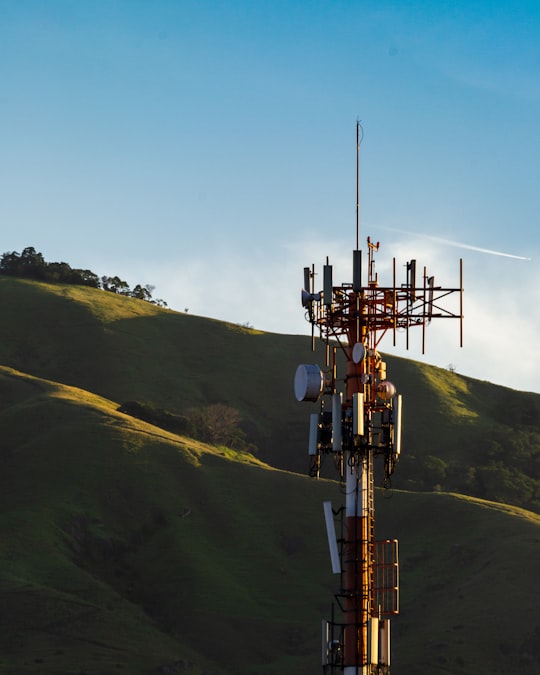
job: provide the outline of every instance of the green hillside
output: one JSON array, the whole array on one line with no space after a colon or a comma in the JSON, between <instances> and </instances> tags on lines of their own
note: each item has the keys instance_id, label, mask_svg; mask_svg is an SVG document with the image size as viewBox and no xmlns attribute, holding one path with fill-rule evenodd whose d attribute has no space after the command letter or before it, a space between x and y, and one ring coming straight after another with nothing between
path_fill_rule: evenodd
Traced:
<instances>
[{"instance_id":1,"label":"green hillside","mask_svg":"<svg viewBox=\"0 0 540 675\"><path fill-rule=\"evenodd\" d=\"M178 413L210 404L224 403L240 411L249 440L257 445L259 458L276 467L305 474L308 468L307 447L308 417L316 404L297 404L293 392L293 379L297 364L311 362L325 363L321 346L312 355L309 337L271 334L217 321L166 310L148 303L87 287L51 284L0 276L0 301L4 319L0 326L0 363L39 377L76 386L120 403L136 400ZM540 512L540 396L504 388L421 363L386 355L389 376L404 395L404 454L394 481L396 489L451 491L512 504Z\"/></svg>"},{"instance_id":2,"label":"green hillside","mask_svg":"<svg viewBox=\"0 0 540 675\"><path fill-rule=\"evenodd\" d=\"M304 471L308 406L297 404L291 391L295 365L312 360L307 338L267 334L171 311L94 289L0 278L0 301L5 312L0 335L0 451L2 466L0 500L0 586L1 592L0 673L13 674L81 675L86 674L299 675L320 672L320 620L327 617L338 580L331 575L321 503L328 498L340 504L342 497L338 484L283 470ZM400 537L401 614L393 623L393 673L531 674L540 672L539 589L536 577L540 561L540 517L530 511L444 492L445 482L473 467L478 473L480 457L496 476L514 468L536 484L524 469L535 466L538 397L498 387L402 359L388 359L390 374L405 395L407 420L404 461L396 473L395 486L437 492L395 491L377 499L377 537ZM239 409L259 450L256 456L200 443L118 412L120 403L137 399L174 411L221 402ZM514 488L517 502L526 502L527 494ZM519 419L514 429L506 419L511 413Z\"/></svg>"},{"instance_id":3,"label":"green hillside","mask_svg":"<svg viewBox=\"0 0 540 675\"><path fill-rule=\"evenodd\" d=\"M228 450L203 447L117 413L113 403L79 390L40 380L1 368L0 389L3 401L10 400L0 415L3 443L3 481L1 514L3 613L1 665L7 673L54 673L155 672L158 666L180 662L197 664L183 669L187 672L226 672L252 672L255 664L273 663L278 640L284 650L280 657L294 672L295 649L286 645L291 640L305 641L303 623L318 607L304 573L308 539L316 539L321 523L312 515L319 506L309 479L268 469L250 455L236 458ZM291 512L296 484L311 497ZM313 563L322 570L325 553L320 549ZM285 499L277 504L273 498L277 484Z\"/></svg>"},{"instance_id":4,"label":"green hillside","mask_svg":"<svg viewBox=\"0 0 540 675\"><path fill-rule=\"evenodd\" d=\"M327 617L336 580L330 574L321 507L323 499L341 499L337 485L271 469L249 455L235 456L225 449L205 447L117 413L112 402L76 389L41 380L2 367L0 374L2 453L1 565L2 613L0 673L246 673L317 673L321 618ZM392 499L379 499L379 537L401 537L402 614L394 623L395 671L421 674L436 666L442 672L487 673L536 672L540 645L535 635L540 590L535 580L540 558L540 518L527 512L455 496L395 493Z\"/></svg>"},{"instance_id":5,"label":"green hillside","mask_svg":"<svg viewBox=\"0 0 540 675\"><path fill-rule=\"evenodd\" d=\"M0 326L0 363L37 376L80 387L119 402L135 400L146 402L174 411L180 411L207 404L224 402L242 412L246 426L260 450L261 457L283 468L295 467L302 471L307 467L305 431L301 424L303 416L294 399L292 383L298 359L310 355L308 338L267 334L235 325L166 310L141 301L85 287L54 285L0 276L0 304L4 311L4 320Z\"/></svg>"}]
</instances>

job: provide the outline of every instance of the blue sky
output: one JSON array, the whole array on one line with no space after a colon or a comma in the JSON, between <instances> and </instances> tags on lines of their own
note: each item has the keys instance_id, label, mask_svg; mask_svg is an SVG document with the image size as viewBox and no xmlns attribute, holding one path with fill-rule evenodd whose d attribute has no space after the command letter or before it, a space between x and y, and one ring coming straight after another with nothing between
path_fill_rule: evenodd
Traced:
<instances>
[{"instance_id":1,"label":"blue sky","mask_svg":"<svg viewBox=\"0 0 540 675\"><path fill-rule=\"evenodd\" d=\"M0 186L1 252L34 246L50 261L65 261L101 274L119 274L132 285L150 283L171 308L284 333L309 333L298 298L304 265L322 266L327 254L336 267L335 282L350 281L350 251L355 247L355 123L359 118L365 131L361 149L361 244L368 235L382 243L378 258L381 281L395 255L400 266L413 256L445 285L458 284L458 257L465 259L465 347L459 350L457 325L430 326L425 357L420 354L420 339L394 352L515 388L540 392L539 311L540 5L536 2L391 2L379 1L153 0L66 1L0 0ZM531 258L524 260L475 251L475 247Z\"/></svg>"}]
</instances>

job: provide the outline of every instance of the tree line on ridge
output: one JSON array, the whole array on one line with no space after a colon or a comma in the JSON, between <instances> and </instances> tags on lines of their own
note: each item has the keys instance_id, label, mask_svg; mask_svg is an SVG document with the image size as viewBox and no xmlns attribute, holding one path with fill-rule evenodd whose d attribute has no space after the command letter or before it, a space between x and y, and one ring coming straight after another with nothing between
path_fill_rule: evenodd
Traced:
<instances>
[{"instance_id":1,"label":"tree line on ridge","mask_svg":"<svg viewBox=\"0 0 540 675\"><path fill-rule=\"evenodd\" d=\"M16 251L3 253L0 258L0 275L15 276L34 279L51 283L61 283L87 286L146 301L159 306L166 307L167 303L160 299L156 299L152 297L153 286L137 284L132 290L127 282L116 276L99 276L90 270L73 268L68 263L62 262L47 262L41 253L37 252L34 247L26 247L20 254Z\"/></svg>"}]
</instances>

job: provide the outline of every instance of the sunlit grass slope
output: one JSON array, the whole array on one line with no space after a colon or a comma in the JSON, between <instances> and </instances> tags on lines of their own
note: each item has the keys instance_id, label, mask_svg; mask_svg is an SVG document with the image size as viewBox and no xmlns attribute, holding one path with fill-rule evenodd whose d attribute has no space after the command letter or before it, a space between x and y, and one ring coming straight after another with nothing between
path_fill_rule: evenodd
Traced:
<instances>
[{"instance_id":1,"label":"sunlit grass slope","mask_svg":"<svg viewBox=\"0 0 540 675\"><path fill-rule=\"evenodd\" d=\"M395 672L422 675L429 673L505 675L510 673L531 674L540 672L540 634L539 627L540 586L536 579L540 565L540 517L525 510L457 495L396 492L392 499L378 501L379 537L398 537L400 542L401 584L401 613L393 623L394 655Z\"/></svg>"},{"instance_id":2,"label":"sunlit grass slope","mask_svg":"<svg viewBox=\"0 0 540 675\"><path fill-rule=\"evenodd\" d=\"M206 404L225 403L239 410L262 459L282 468L307 471L306 443L309 413L315 406L297 403L293 394L293 378L298 363L325 362L320 344L312 355L309 337L269 334L231 324L159 308L146 302L90 288L49 284L0 276L0 304L4 313L0 328L0 363L24 372L86 389L119 403L134 399L176 411ZM404 395L404 445L406 452L399 476L400 486L415 489L452 489L489 498L502 499L540 509L538 486L540 475L540 454L534 450L540 446L540 396L511 390L413 361L385 355L389 376ZM501 465L512 470L508 475L487 468ZM433 467L432 455L443 459L445 466ZM483 467L487 470L467 473L463 466ZM520 484L515 495L508 487L509 483Z\"/></svg>"},{"instance_id":3,"label":"sunlit grass slope","mask_svg":"<svg viewBox=\"0 0 540 675\"><path fill-rule=\"evenodd\" d=\"M0 368L0 601L0 671L11 674L90 675L122 672L131 674L306 675L320 671L320 619L329 617L332 595L340 581L331 575L321 504L327 498L338 504L342 498L338 485L272 469L253 457L202 445L117 413L116 404L89 392ZM395 492L390 500L378 495L378 537L401 537L402 615L394 621L394 669L401 673L538 673L540 645L536 631L540 591L536 580L540 557L540 518L525 511L450 495Z\"/></svg>"},{"instance_id":4,"label":"sunlit grass slope","mask_svg":"<svg viewBox=\"0 0 540 675\"><path fill-rule=\"evenodd\" d=\"M179 672L277 672L274 663L299 673L319 631L311 631L308 618L318 614L324 575L305 574L307 566L323 571L324 547L313 550L313 541L321 541L321 522L312 511L318 511L321 493L308 479L262 467L260 460L184 440L115 412L113 403L83 391L44 381L3 368L0 373L2 461L0 524L0 580L3 604L0 667L7 673L156 673L160 666L178 667Z\"/></svg>"},{"instance_id":5,"label":"sunlit grass slope","mask_svg":"<svg viewBox=\"0 0 540 675\"><path fill-rule=\"evenodd\" d=\"M0 305L4 313L0 328L0 363L27 373L91 391L118 403L137 400L179 413L191 408L220 402L240 410L250 441L258 445L260 459L277 467L304 473L308 472L307 442L309 413L317 406L296 402L293 392L293 377L298 363L325 362L320 344L312 355L309 337L268 334L235 325L167 310L138 300L90 288L48 284L0 276ZM404 453L393 485L403 489L452 491L519 505L540 512L540 396L500 387L439 368L386 355L389 376L404 396Z\"/></svg>"},{"instance_id":6,"label":"sunlit grass slope","mask_svg":"<svg viewBox=\"0 0 540 675\"><path fill-rule=\"evenodd\" d=\"M311 358L309 338L267 334L235 325L166 310L145 302L90 288L46 284L32 281L0 277L0 303L5 319L0 326L0 363L37 376L80 387L120 403L129 400L143 401L175 411L212 403L223 403L239 409L264 459L272 457L280 467L295 466L303 471L306 467L304 427L297 423L303 416L294 399L293 377L300 358Z\"/></svg>"}]
</instances>

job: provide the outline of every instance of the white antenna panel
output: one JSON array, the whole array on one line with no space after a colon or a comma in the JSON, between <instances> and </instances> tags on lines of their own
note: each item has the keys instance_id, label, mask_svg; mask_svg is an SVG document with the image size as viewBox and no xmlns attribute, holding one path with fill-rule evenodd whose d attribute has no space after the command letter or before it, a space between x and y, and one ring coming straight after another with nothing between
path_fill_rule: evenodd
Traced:
<instances>
[{"instance_id":1,"label":"white antenna panel","mask_svg":"<svg viewBox=\"0 0 540 675\"><path fill-rule=\"evenodd\" d=\"M395 396L392 401L393 418L394 426L394 453L398 458L401 453L402 418L402 395L400 394Z\"/></svg>"},{"instance_id":2,"label":"white antenna panel","mask_svg":"<svg viewBox=\"0 0 540 675\"><path fill-rule=\"evenodd\" d=\"M371 656L370 663L373 665L378 665L379 661L379 619L376 617L372 617L370 622L371 634L370 636L371 640Z\"/></svg>"},{"instance_id":3,"label":"white antenna panel","mask_svg":"<svg viewBox=\"0 0 540 675\"><path fill-rule=\"evenodd\" d=\"M310 290L310 268L305 266L304 271L304 288L309 294Z\"/></svg>"},{"instance_id":4,"label":"white antenna panel","mask_svg":"<svg viewBox=\"0 0 540 675\"><path fill-rule=\"evenodd\" d=\"M327 666L329 662L328 659L328 654L329 632L329 624L327 620L322 620L322 667Z\"/></svg>"},{"instance_id":5,"label":"white antenna panel","mask_svg":"<svg viewBox=\"0 0 540 675\"><path fill-rule=\"evenodd\" d=\"M379 634L380 632L380 642L379 665L386 666L390 666L390 622L388 619L380 620Z\"/></svg>"},{"instance_id":6,"label":"white antenna panel","mask_svg":"<svg viewBox=\"0 0 540 675\"><path fill-rule=\"evenodd\" d=\"M338 550L335 530L335 526L331 502L326 500L323 504L327 533L331 559L332 571L335 574L341 574L341 564Z\"/></svg>"},{"instance_id":7,"label":"white antenna panel","mask_svg":"<svg viewBox=\"0 0 540 675\"><path fill-rule=\"evenodd\" d=\"M308 454L313 456L317 454L318 449L319 423L319 413L312 413L310 416L309 443L308 448Z\"/></svg>"},{"instance_id":8,"label":"white antenna panel","mask_svg":"<svg viewBox=\"0 0 540 675\"><path fill-rule=\"evenodd\" d=\"M358 294L362 288L362 281L361 277L362 269L362 251L358 250L353 250L353 291Z\"/></svg>"},{"instance_id":9,"label":"white antenna panel","mask_svg":"<svg viewBox=\"0 0 540 675\"><path fill-rule=\"evenodd\" d=\"M353 425L353 435L358 436L364 436L364 394L359 392L353 394L352 399Z\"/></svg>"},{"instance_id":10,"label":"white antenna panel","mask_svg":"<svg viewBox=\"0 0 540 675\"><path fill-rule=\"evenodd\" d=\"M326 264L323 269L323 298L325 306L332 306L333 284L333 278L332 265Z\"/></svg>"},{"instance_id":11,"label":"white antenna panel","mask_svg":"<svg viewBox=\"0 0 540 675\"><path fill-rule=\"evenodd\" d=\"M342 448L342 422L341 418L342 404L342 397L341 393L334 393L332 399L332 446L333 452L341 452Z\"/></svg>"}]
</instances>

